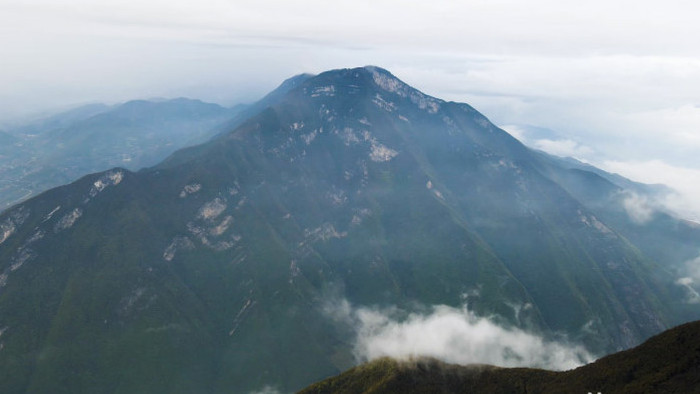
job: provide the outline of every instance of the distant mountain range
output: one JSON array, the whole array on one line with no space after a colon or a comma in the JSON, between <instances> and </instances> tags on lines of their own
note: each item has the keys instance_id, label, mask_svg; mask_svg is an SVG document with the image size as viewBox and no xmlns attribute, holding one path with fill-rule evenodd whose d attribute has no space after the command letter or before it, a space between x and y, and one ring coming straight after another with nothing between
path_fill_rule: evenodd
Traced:
<instances>
[{"instance_id":1,"label":"distant mountain range","mask_svg":"<svg viewBox=\"0 0 700 394\"><path fill-rule=\"evenodd\" d=\"M501 368L485 365L460 366L447 364L433 359L418 359L407 361L381 359L354 368L340 375L315 384L301 391L300 394L425 393L466 394L559 393L695 393L700 390L700 322L693 322L671 329L650 339L638 347L602 358L594 363L567 372L556 372L524 368Z\"/></svg>"},{"instance_id":2,"label":"distant mountain range","mask_svg":"<svg viewBox=\"0 0 700 394\"><path fill-rule=\"evenodd\" d=\"M675 324L700 318L698 307L688 297L693 285L678 285L686 261L697 257L700 246L700 228L659 211L637 218L630 202L659 191L571 160L564 160L527 148L467 104L448 102L423 94L379 67L362 67L294 77L259 103L219 117L223 110L203 103L180 102L171 110L187 119L207 107L220 126L209 129L210 141L178 151L156 165L134 173L122 167L88 175L68 185L51 189L0 214L0 392L212 393L249 392L267 386L292 391L356 365L353 325L331 317L329 311L347 301L351 305L412 310L434 305L465 307L475 314L552 339L563 336L599 355L628 348ZM119 108L124 125L158 103L135 103ZM82 121L86 125L115 118L112 112L101 112ZM81 155L92 138L89 134L73 144Z\"/></svg>"},{"instance_id":3,"label":"distant mountain range","mask_svg":"<svg viewBox=\"0 0 700 394\"><path fill-rule=\"evenodd\" d=\"M114 107L98 104L85 106L24 125L14 127L0 134L0 209L4 209L13 204L39 192L73 181L86 174L119 166L135 170L156 164L178 149L205 141L214 135L213 129L234 116L238 111L200 101L181 98L161 101L135 100Z\"/></svg>"},{"instance_id":4,"label":"distant mountain range","mask_svg":"<svg viewBox=\"0 0 700 394\"><path fill-rule=\"evenodd\" d=\"M202 143L216 135L233 129L310 76L302 74L285 82L262 99L252 104L240 104L231 108L187 98L142 100L134 100L118 105L90 104L0 131L0 211L41 192L76 180L87 174L105 170L119 166L133 171L157 164L178 149Z\"/></svg>"}]
</instances>

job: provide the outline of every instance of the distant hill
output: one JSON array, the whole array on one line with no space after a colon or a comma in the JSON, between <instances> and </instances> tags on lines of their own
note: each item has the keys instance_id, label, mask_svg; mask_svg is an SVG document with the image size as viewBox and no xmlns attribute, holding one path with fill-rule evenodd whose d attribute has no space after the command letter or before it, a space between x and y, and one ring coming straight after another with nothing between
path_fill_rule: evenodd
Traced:
<instances>
[{"instance_id":1,"label":"distant hill","mask_svg":"<svg viewBox=\"0 0 700 394\"><path fill-rule=\"evenodd\" d=\"M47 189L74 181L84 175L117 167L122 167L133 171L156 164L179 149L205 142L217 134L228 132L265 108L311 76L306 73L288 79L263 98L251 104L241 104L228 108L194 99L183 98L169 99L133 100L119 105L89 104L10 128L0 132L0 212L10 206Z\"/></svg>"},{"instance_id":2,"label":"distant hill","mask_svg":"<svg viewBox=\"0 0 700 394\"><path fill-rule=\"evenodd\" d=\"M0 150L0 211L15 203L41 191L73 181L86 174L119 166L135 170L155 164L179 148L203 142L214 134L213 128L234 116L236 112L220 106L195 100L181 98L157 102L138 100L111 107L99 104L94 104L81 107L24 125L15 127L0 136L0 140L7 141Z\"/></svg>"},{"instance_id":3,"label":"distant hill","mask_svg":"<svg viewBox=\"0 0 700 394\"><path fill-rule=\"evenodd\" d=\"M700 393L700 322L693 322L676 327L651 338L638 347L602 358L595 362L570 371L559 372L522 368L501 368L484 365L460 366L423 358L407 361L400 361L384 358L353 368L337 376L312 385L298 393L303 394L328 394L435 393L506 394L527 393Z\"/></svg>"}]
</instances>

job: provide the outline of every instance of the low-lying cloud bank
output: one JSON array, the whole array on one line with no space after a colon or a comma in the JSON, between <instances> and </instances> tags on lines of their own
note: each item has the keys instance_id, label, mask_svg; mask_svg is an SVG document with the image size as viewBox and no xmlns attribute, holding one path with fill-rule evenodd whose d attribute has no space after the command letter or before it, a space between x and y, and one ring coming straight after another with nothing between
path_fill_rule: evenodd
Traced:
<instances>
[{"instance_id":1,"label":"low-lying cloud bank","mask_svg":"<svg viewBox=\"0 0 700 394\"><path fill-rule=\"evenodd\" d=\"M515 328L504 328L488 318L476 316L465 308L460 309L442 305L435 306L425 313L406 313L396 309L379 309L363 307L353 307L346 300L327 309L335 319L352 325L357 334L354 346L355 357L361 362L387 356L400 359L418 356L434 357L449 363L462 364L487 364L505 367L533 367L554 370L568 370L590 362L595 359L586 349L581 346L559 342L547 341L537 335Z\"/></svg>"}]
</instances>

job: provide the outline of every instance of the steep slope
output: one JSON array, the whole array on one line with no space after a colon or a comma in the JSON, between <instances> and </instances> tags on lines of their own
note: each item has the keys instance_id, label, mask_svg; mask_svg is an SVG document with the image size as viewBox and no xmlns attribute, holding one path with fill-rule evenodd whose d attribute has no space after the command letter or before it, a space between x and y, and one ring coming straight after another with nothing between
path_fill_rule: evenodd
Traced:
<instances>
[{"instance_id":1,"label":"steep slope","mask_svg":"<svg viewBox=\"0 0 700 394\"><path fill-rule=\"evenodd\" d=\"M680 219L663 208L662 200L673 191L662 185L648 185L636 183L615 174L611 174L573 159L564 159L537 152L543 167L543 171L599 217L646 255L658 262L678 279L694 277L694 267L700 256L700 225L691 221ZM678 312L679 322L697 319L697 303L694 299L696 290L676 283L667 289L677 301L673 308Z\"/></svg>"},{"instance_id":2,"label":"steep slope","mask_svg":"<svg viewBox=\"0 0 700 394\"><path fill-rule=\"evenodd\" d=\"M355 305L397 306L408 310L422 304L468 305L472 312L549 336L565 334L599 352L630 347L681 318L669 287L675 279L562 186L532 152L466 104L450 103L421 94L382 69L367 67L306 76L241 125L207 143L177 152L159 165L134 173L121 168L95 174L42 194L0 214L0 388L4 392L197 392L244 392L270 385L289 391L352 366L353 327L329 317L328 309L343 298Z\"/></svg>"},{"instance_id":3,"label":"steep slope","mask_svg":"<svg viewBox=\"0 0 700 394\"><path fill-rule=\"evenodd\" d=\"M419 359L408 361L398 361L390 359L381 359L354 368L338 376L315 384L301 391L300 394L345 393L396 393L400 392L423 393L568 393L592 392L613 393L691 393L700 391L700 322L693 322L671 329L650 339L636 348L610 355L588 365L566 372L557 372L520 368L501 368L483 365L462 366L446 364L434 359Z\"/></svg>"},{"instance_id":4,"label":"steep slope","mask_svg":"<svg viewBox=\"0 0 700 394\"><path fill-rule=\"evenodd\" d=\"M217 134L226 134L233 130L251 117L254 116L271 105L273 105L283 98L289 91L295 88L308 79L315 75L303 73L292 77L284 81L275 89L266 95L261 99L251 104L243 104L239 106L236 115L228 121L217 127Z\"/></svg>"}]
</instances>

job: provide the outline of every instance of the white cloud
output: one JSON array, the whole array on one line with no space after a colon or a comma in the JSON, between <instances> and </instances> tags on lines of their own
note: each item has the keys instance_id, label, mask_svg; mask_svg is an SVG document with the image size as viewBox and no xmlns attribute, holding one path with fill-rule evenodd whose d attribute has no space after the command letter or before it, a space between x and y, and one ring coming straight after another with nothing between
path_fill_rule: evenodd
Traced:
<instances>
[{"instance_id":1,"label":"white cloud","mask_svg":"<svg viewBox=\"0 0 700 394\"><path fill-rule=\"evenodd\" d=\"M692 148L696 152L700 145L700 105L690 104L684 104L677 107L651 110L645 112L633 113L629 115L631 125L636 128L643 129L656 130L659 135L663 135L665 138L688 148Z\"/></svg>"},{"instance_id":2,"label":"white cloud","mask_svg":"<svg viewBox=\"0 0 700 394\"><path fill-rule=\"evenodd\" d=\"M530 143L531 146L551 154L563 157L572 157L582 159L592 154L593 150L570 139L559 140L541 139L539 140L535 140Z\"/></svg>"},{"instance_id":3,"label":"white cloud","mask_svg":"<svg viewBox=\"0 0 700 394\"><path fill-rule=\"evenodd\" d=\"M686 297L685 302L692 304L700 304L700 294L693 287L694 282L693 278L687 277L682 277L677 280L676 284L684 288L686 293Z\"/></svg>"},{"instance_id":4,"label":"white cloud","mask_svg":"<svg viewBox=\"0 0 700 394\"><path fill-rule=\"evenodd\" d=\"M499 127L508 133L515 138L524 143L528 140L528 134L526 129L519 125L505 125Z\"/></svg>"},{"instance_id":5,"label":"white cloud","mask_svg":"<svg viewBox=\"0 0 700 394\"><path fill-rule=\"evenodd\" d=\"M696 258L685 262L681 268L682 275L688 275L679 278L675 283L684 289L686 296L685 302L692 304L700 304L700 293L696 290L695 285L700 282L700 255Z\"/></svg>"},{"instance_id":6,"label":"white cloud","mask_svg":"<svg viewBox=\"0 0 700 394\"><path fill-rule=\"evenodd\" d=\"M691 220L700 221L700 169L674 166L660 160L638 161L615 161L609 160L602 163L600 167L610 172L617 173L636 181L653 184L662 183L674 189L678 193L665 196L660 203L670 210L683 217Z\"/></svg>"},{"instance_id":7,"label":"white cloud","mask_svg":"<svg viewBox=\"0 0 700 394\"><path fill-rule=\"evenodd\" d=\"M695 280L700 282L700 256L697 257L697 258L690 260L685 263L685 265L688 275L690 275L691 279Z\"/></svg>"},{"instance_id":8,"label":"white cloud","mask_svg":"<svg viewBox=\"0 0 700 394\"><path fill-rule=\"evenodd\" d=\"M631 192L626 192L623 198L623 207L632 221L638 224L644 224L650 221L657 209L651 201L647 197Z\"/></svg>"},{"instance_id":9,"label":"white cloud","mask_svg":"<svg viewBox=\"0 0 700 394\"><path fill-rule=\"evenodd\" d=\"M564 137L555 131L549 129L536 127L527 125L506 125L501 128L526 145L553 155L564 157L572 157L582 162L589 163L596 154L595 150L573 139Z\"/></svg>"},{"instance_id":10,"label":"white cloud","mask_svg":"<svg viewBox=\"0 0 700 394\"><path fill-rule=\"evenodd\" d=\"M434 306L428 313L413 313L403 317L401 311L393 309L354 308L344 300L329 310L335 319L343 321L357 329L357 335L354 350L359 362L387 356L401 359L418 356L433 357L447 362L465 365L470 364L488 364L506 367L535 367L556 370L567 370L592 361L594 357L582 347L559 342L547 341L537 335L515 328L505 328L486 318L476 316L467 310L454 308L442 305Z\"/></svg>"},{"instance_id":11,"label":"white cloud","mask_svg":"<svg viewBox=\"0 0 700 394\"><path fill-rule=\"evenodd\" d=\"M586 56L553 56L531 55L475 56L459 59L433 59L435 67L416 65L396 70L410 83L415 83L432 93L451 100L466 101L491 118L495 123L508 125L529 124L556 130L557 138L549 135L545 138L557 142L542 141L542 147L556 149L558 153L574 153L576 157L591 162L606 160L631 161L662 160L680 166L700 168L700 158L696 153L700 148L700 115L697 92L700 88L700 57L693 55L683 57L601 54ZM507 126L506 130L515 132L517 137L532 146L539 135L521 134Z\"/></svg>"}]
</instances>

